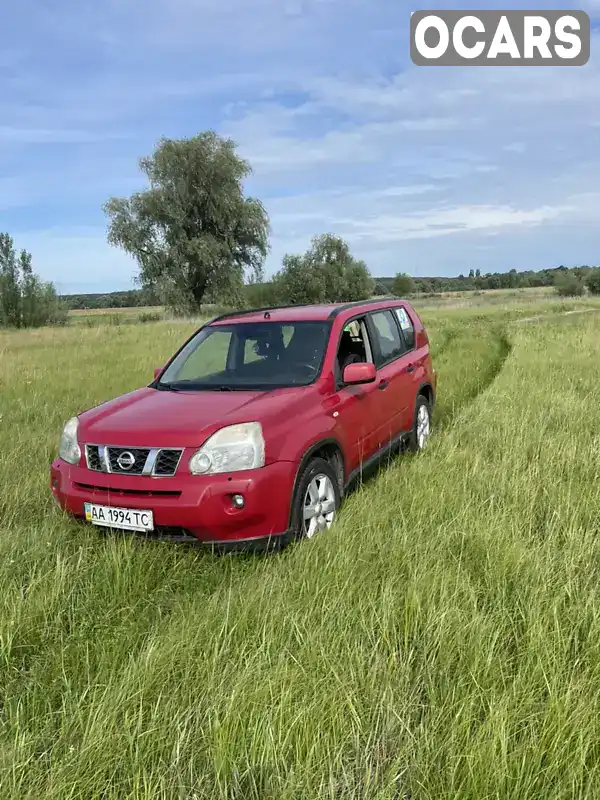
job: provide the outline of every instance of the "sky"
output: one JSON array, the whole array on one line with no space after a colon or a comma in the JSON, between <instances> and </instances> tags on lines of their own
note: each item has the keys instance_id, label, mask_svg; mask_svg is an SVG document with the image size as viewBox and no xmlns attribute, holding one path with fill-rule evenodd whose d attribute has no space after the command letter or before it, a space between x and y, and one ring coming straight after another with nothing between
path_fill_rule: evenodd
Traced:
<instances>
[{"instance_id":1,"label":"sky","mask_svg":"<svg viewBox=\"0 0 600 800\"><path fill-rule=\"evenodd\" d=\"M16 246L32 252L35 271L62 293L99 292L132 288L137 266L124 252L108 245L103 204L111 195L125 196L146 186L137 160L151 152L160 137L188 137L210 128L233 138L254 169L246 191L264 202L271 220L271 250L265 266L268 275L279 269L284 254L305 251L312 236L329 231L343 237L376 277L404 272L419 276L530 269L600 263L600 63L597 50L600 1L526 3L527 8L583 9L592 17L591 58L585 67L416 67L409 57L409 25L412 10L502 8L502 2L409 4L401 0L81 0L21 0L4 7L0 56L0 230L12 234Z\"/></svg>"}]
</instances>

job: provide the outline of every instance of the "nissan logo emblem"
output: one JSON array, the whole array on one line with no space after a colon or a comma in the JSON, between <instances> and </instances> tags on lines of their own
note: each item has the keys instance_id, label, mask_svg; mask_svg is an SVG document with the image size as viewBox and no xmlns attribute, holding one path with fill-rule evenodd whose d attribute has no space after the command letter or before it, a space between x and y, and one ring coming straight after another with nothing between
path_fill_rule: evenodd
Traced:
<instances>
[{"instance_id":1,"label":"nissan logo emblem","mask_svg":"<svg viewBox=\"0 0 600 800\"><path fill-rule=\"evenodd\" d=\"M127 451L120 454L117 459L117 463L120 469L124 471L130 470L135 464L135 456L131 452Z\"/></svg>"}]
</instances>

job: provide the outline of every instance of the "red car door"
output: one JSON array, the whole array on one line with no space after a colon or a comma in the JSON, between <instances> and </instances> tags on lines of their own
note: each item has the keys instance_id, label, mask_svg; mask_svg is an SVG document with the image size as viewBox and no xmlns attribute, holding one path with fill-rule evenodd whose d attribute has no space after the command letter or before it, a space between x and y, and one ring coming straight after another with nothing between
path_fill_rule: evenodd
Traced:
<instances>
[{"instance_id":1,"label":"red car door","mask_svg":"<svg viewBox=\"0 0 600 800\"><path fill-rule=\"evenodd\" d=\"M413 370L411 362L411 355L408 351L395 314L391 309L382 309L369 313L368 318L369 329L374 346L374 354L377 371L378 415L381 423L375 434L378 448L384 447L412 428L412 415L414 407Z\"/></svg>"},{"instance_id":2,"label":"red car door","mask_svg":"<svg viewBox=\"0 0 600 800\"><path fill-rule=\"evenodd\" d=\"M377 432L383 423L382 393L378 386L378 379L373 383L345 386L337 383L334 391L324 402L325 411L337 421L334 432L342 447L346 456L346 468L348 473L354 472L378 450ZM364 320L356 320L361 328L363 341L366 346L364 360L374 363L373 349ZM336 373L334 381L342 376Z\"/></svg>"},{"instance_id":3,"label":"red car door","mask_svg":"<svg viewBox=\"0 0 600 800\"><path fill-rule=\"evenodd\" d=\"M375 441L376 430L379 420L378 416L380 405L380 393L376 383L342 387L325 401L326 410L337 420L334 432L341 445L346 456L346 467L348 474L353 472L372 456L377 448Z\"/></svg>"}]
</instances>

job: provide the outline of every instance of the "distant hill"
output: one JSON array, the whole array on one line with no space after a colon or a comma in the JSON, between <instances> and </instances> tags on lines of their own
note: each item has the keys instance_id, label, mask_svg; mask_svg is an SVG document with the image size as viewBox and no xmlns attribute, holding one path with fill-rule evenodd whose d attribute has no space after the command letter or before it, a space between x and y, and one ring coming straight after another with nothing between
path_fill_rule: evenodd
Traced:
<instances>
[{"instance_id":1,"label":"distant hill","mask_svg":"<svg viewBox=\"0 0 600 800\"><path fill-rule=\"evenodd\" d=\"M593 269L598 268L585 265L569 268L563 266L537 271L518 271L514 269L504 273L494 273L478 274L472 271L468 276L460 275L456 277L413 277L417 294L428 294L452 291L465 291L499 289L515 289L535 287L552 286L560 273L571 272L582 278ZM129 290L104 293L78 294L61 295L69 309L85 309L124 308L146 306L159 306L159 302L150 297L142 290ZM394 276L374 277L376 284L375 294L391 294Z\"/></svg>"}]
</instances>

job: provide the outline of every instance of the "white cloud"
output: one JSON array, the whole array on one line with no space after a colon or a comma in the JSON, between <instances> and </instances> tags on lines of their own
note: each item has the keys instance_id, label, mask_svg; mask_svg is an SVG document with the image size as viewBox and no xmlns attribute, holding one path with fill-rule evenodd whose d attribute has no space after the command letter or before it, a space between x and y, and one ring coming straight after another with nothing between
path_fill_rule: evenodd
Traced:
<instances>
[{"instance_id":1,"label":"white cloud","mask_svg":"<svg viewBox=\"0 0 600 800\"><path fill-rule=\"evenodd\" d=\"M374 244L379 245L415 239L431 239L443 236L473 232L497 232L501 229L536 226L569 214L581 206L569 202L557 206L520 207L516 205L464 204L452 205L422 201L420 210L415 210L408 191L405 195L384 191L380 193L368 193L345 196L314 198L308 211L308 198L301 202L288 199L281 204L276 202L272 222L281 239L297 238L303 234L307 242L319 219L325 227L356 245ZM359 213L358 205L362 202L363 214ZM581 202L585 198L576 198Z\"/></svg>"},{"instance_id":2,"label":"white cloud","mask_svg":"<svg viewBox=\"0 0 600 800\"><path fill-rule=\"evenodd\" d=\"M542 207L526 210L501 206L490 206L459 206L423 214L412 214L401 218L391 215L378 217L370 221L347 220L348 226L356 231L353 238L372 238L379 242L391 242L422 238L430 238L471 231L483 230L487 231L507 227L528 225L537 225L557 217L571 207Z\"/></svg>"}]
</instances>

